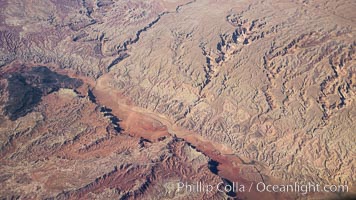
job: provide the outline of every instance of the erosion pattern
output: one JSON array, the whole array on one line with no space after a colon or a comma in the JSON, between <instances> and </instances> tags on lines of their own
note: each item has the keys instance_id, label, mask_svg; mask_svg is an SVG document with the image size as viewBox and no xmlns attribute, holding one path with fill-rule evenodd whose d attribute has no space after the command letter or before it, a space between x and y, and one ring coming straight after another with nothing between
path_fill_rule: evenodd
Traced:
<instances>
[{"instance_id":1,"label":"erosion pattern","mask_svg":"<svg viewBox=\"0 0 356 200\"><path fill-rule=\"evenodd\" d=\"M344 184L349 186L349 190L355 192L356 166L356 70L355 53L356 3L351 0L329 1L303 0L253 0L139 1L89 1L28 1L0 1L0 63L1 79L0 90L2 107L1 124L1 196L27 198L132 198L159 199L166 198L219 199L237 195L215 193L191 195L177 192L173 185L178 181L202 181L216 183L224 179L230 180L263 181L267 183L292 183L299 181L327 184ZM33 74L39 64L59 76L66 76L68 81L61 83L61 79L42 87L26 79L26 73L17 73L22 69ZM19 83L23 83L22 91L32 91L30 98L13 92L12 83ZM21 97L15 107L9 107L11 96ZM208 166L218 162L217 172ZM326 197L335 198L332 194L317 194ZM44 96L39 100L36 92ZM26 103L20 99L29 99Z\"/></svg>"}]
</instances>

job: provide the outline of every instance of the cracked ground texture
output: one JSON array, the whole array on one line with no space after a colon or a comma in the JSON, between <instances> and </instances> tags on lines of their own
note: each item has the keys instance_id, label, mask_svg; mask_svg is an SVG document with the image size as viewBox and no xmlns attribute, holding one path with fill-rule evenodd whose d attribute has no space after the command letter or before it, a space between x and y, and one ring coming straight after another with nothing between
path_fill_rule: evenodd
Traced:
<instances>
[{"instance_id":1,"label":"cracked ground texture","mask_svg":"<svg viewBox=\"0 0 356 200\"><path fill-rule=\"evenodd\" d=\"M208 193L187 194L177 192L174 184L178 181L218 183L222 180L239 181L243 183L263 182L274 184L301 182L348 185L351 195L356 193L356 64L355 60L356 32L356 3L352 0L326 1L306 0L194 0L161 0L157 1L111 0L54 0L48 1L0 0L0 130L0 197L6 199L178 199L224 199L229 198L256 199L256 193L242 194ZM60 82L47 87L48 81L44 75L37 75L30 69L43 66L56 73L78 80L82 84L69 87ZM320 193L304 196L293 194L266 194L266 199L307 199L344 198L336 194ZM38 91L43 97L29 102L29 91ZM209 164L211 160L218 162L218 172L214 173ZM10 106L14 111L11 120L6 110ZM14 97L21 106L10 105ZM24 95L14 95L16 90L24 91Z\"/></svg>"}]
</instances>

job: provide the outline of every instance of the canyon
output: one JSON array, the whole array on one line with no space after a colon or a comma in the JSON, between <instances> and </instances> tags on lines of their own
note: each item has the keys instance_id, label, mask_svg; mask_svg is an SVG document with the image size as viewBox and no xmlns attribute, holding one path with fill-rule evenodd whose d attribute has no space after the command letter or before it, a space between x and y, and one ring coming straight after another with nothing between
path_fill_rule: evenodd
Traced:
<instances>
[{"instance_id":1,"label":"canyon","mask_svg":"<svg viewBox=\"0 0 356 200\"><path fill-rule=\"evenodd\" d=\"M301 0L218 0L172 0L146 1L118 0L44 1L2 0L0 4L0 189L0 199L261 199L352 199L356 194L355 180L356 150L356 71L355 52L356 4L351 0L329 1ZM224 186L237 182L247 186L259 183L274 184L308 183L348 185L348 192L316 192L308 194L260 192L253 188L248 192L205 192L189 193L177 189L178 182L217 184L224 181Z\"/></svg>"}]
</instances>

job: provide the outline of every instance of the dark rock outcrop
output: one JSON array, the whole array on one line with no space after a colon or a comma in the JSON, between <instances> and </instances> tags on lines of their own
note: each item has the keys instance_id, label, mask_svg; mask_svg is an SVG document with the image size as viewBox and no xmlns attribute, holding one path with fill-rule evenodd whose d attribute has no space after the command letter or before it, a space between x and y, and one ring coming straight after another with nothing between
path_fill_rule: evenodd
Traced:
<instances>
[{"instance_id":1,"label":"dark rock outcrop","mask_svg":"<svg viewBox=\"0 0 356 200\"><path fill-rule=\"evenodd\" d=\"M4 89L8 92L9 96L8 100L5 104L4 109L5 113L9 118L11 120L15 120L20 117L24 116L28 113L41 101L41 97L51 93L57 91L61 88L67 88L74 89L82 85L82 81L65 76L52 71L46 67L42 66L32 68L31 70L20 72L12 73L7 76L8 87Z\"/></svg>"}]
</instances>

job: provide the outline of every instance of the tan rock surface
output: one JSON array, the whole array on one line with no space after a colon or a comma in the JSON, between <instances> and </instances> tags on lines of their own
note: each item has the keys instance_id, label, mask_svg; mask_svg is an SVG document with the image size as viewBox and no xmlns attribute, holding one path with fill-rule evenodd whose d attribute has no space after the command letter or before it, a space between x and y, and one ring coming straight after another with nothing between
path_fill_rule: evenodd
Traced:
<instances>
[{"instance_id":1,"label":"tan rock surface","mask_svg":"<svg viewBox=\"0 0 356 200\"><path fill-rule=\"evenodd\" d=\"M22 64L28 69L39 64L59 73L82 80L83 85L75 89L63 87L46 95L24 116L12 121L4 114L0 115L1 173L0 197L41 198L80 198L85 199L130 198L158 199L169 198L209 198L204 196L177 195L169 183L181 179L195 181L203 180L217 183L223 178L231 181L276 183L313 182L321 184L349 185L350 195L355 194L356 136L356 71L355 52L356 4L351 0L329 1L276 0L253 1L249 0L139 1L127 0L37 1L0 1L0 106L5 109L10 97L8 75L18 71ZM319 193L296 198L343 198L337 194ZM267 199L279 199L294 198L293 194L265 194ZM214 174L207 168L210 159L218 162L218 173ZM241 198L256 199L256 191L248 194L236 194ZM226 194L213 193L216 199L226 198ZM104 106L110 110L99 112ZM122 179L132 180L123 184Z\"/></svg>"}]
</instances>

